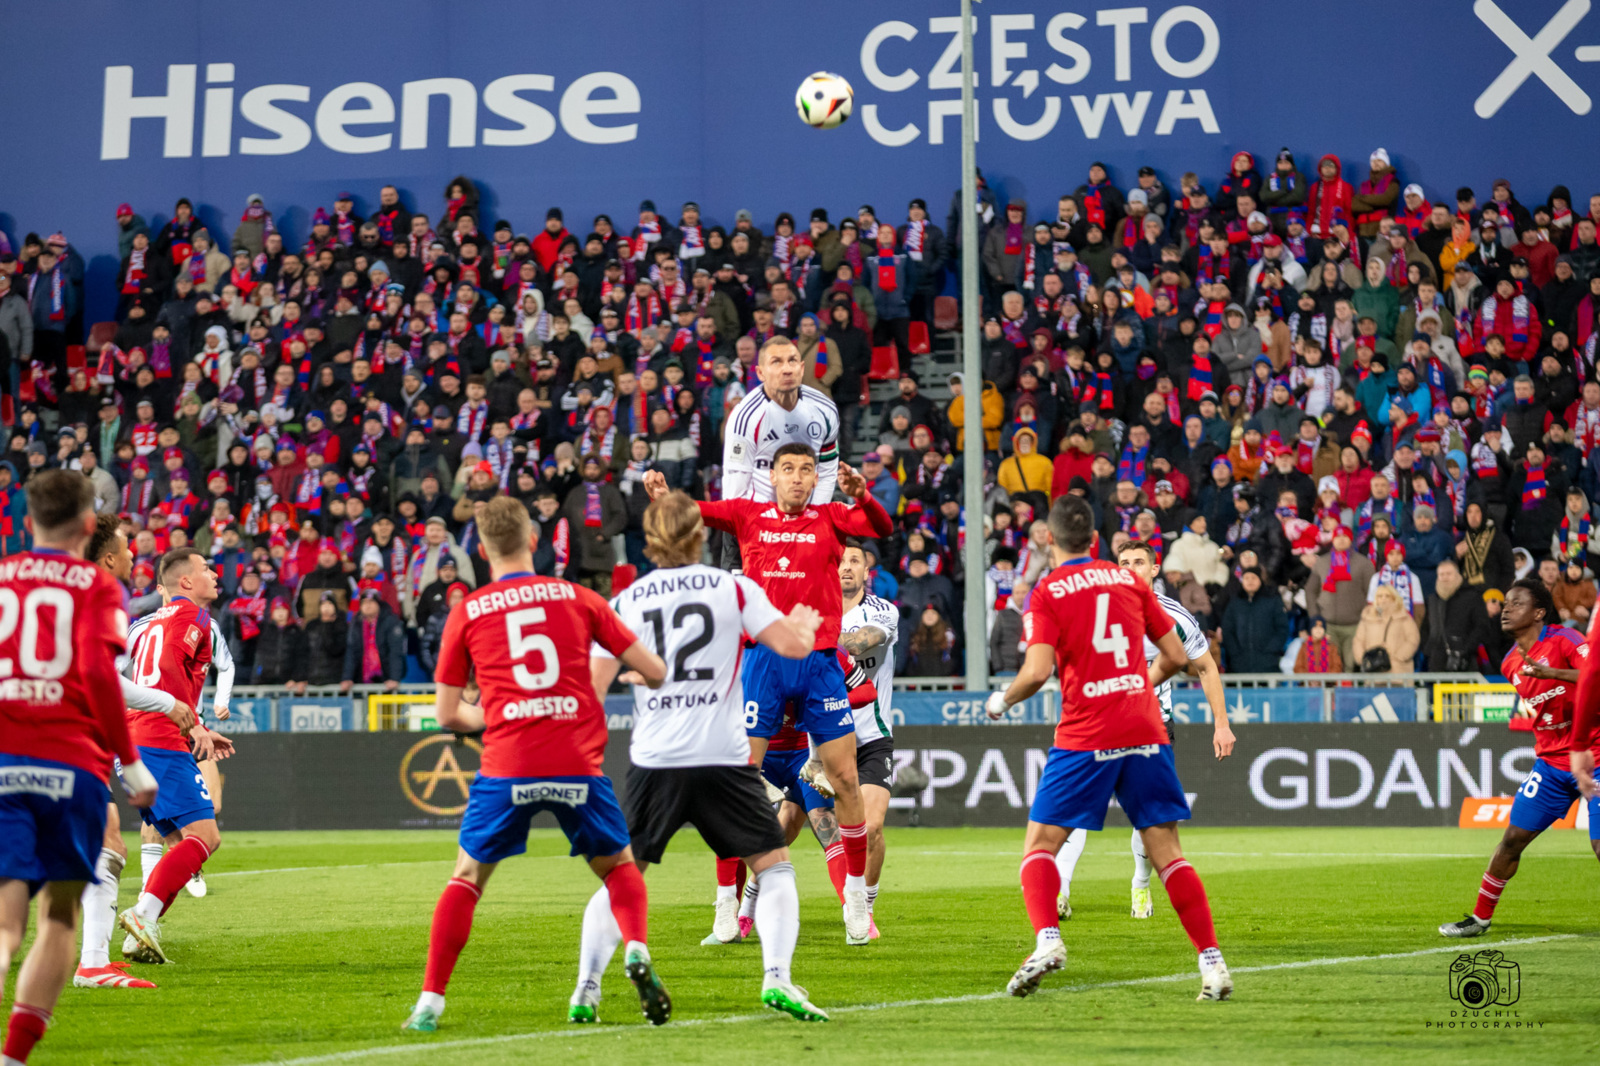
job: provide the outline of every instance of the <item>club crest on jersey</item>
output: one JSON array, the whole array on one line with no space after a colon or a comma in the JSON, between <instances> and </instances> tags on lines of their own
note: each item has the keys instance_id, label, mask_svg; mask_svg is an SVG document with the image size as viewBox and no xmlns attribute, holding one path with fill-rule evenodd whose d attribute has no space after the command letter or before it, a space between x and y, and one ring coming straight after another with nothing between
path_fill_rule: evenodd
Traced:
<instances>
[{"instance_id":1,"label":"club crest on jersey","mask_svg":"<svg viewBox=\"0 0 1600 1066\"><path fill-rule=\"evenodd\" d=\"M511 800L514 805L524 805L538 803L554 803L575 807L586 804L590 786L586 783L543 781L513 784L511 791Z\"/></svg>"},{"instance_id":2,"label":"club crest on jersey","mask_svg":"<svg viewBox=\"0 0 1600 1066\"><path fill-rule=\"evenodd\" d=\"M201 631L198 626L191 624L187 629L184 638L184 642L191 651L196 648L201 635Z\"/></svg>"}]
</instances>

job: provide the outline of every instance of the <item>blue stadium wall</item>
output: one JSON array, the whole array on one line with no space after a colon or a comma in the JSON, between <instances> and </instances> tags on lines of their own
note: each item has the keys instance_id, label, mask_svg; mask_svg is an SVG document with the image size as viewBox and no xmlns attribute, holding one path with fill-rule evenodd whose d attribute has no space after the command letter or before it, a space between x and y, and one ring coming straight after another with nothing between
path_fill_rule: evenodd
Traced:
<instances>
[{"instance_id":1,"label":"blue stadium wall","mask_svg":"<svg viewBox=\"0 0 1600 1066\"><path fill-rule=\"evenodd\" d=\"M444 181L461 172L480 182L488 219L503 215L532 232L555 203L580 235L601 210L626 230L643 195L672 217L684 199L698 199L711 221L726 224L744 207L766 228L777 211L827 206L835 219L867 202L898 222L910 197L923 196L941 225L959 177L959 55L955 2L822 0L800 5L704 0L587 5L530 0L391 0L380 5L298 0L226 7L189 1L65 0L7 7L0 119L0 227L12 236L62 229L90 262L91 316L105 315L104 280L115 271L115 205L127 200L156 227L184 194L225 244L249 193L262 193L291 240L304 239L310 210L349 186L366 214L383 182L399 185L409 206L438 217ZM1001 198L1025 198L1040 215L1098 159L1125 188L1142 162L1153 162L1170 186L1190 167L1212 184L1241 147L1266 162L1285 144L1308 173L1321 153L1336 152L1357 182L1373 147L1387 147L1404 181L1420 181L1434 200L1506 176L1526 203L1542 202L1554 182L1570 182L1581 212L1600 162L1591 94L1600 94L1600 18L1587 1L1329 0L1130 5L989 0L977 7L981 168ZM792 96L802 77L822 68L845 75L856 88L855 116L840 131L814 132L795 118Z\"/></svg>"}]
</instances>

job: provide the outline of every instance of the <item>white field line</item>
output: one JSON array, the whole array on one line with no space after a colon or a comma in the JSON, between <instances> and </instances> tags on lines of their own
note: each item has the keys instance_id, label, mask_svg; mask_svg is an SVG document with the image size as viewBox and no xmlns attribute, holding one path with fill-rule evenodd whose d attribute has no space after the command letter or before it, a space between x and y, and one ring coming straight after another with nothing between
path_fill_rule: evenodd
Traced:
<instances>
[{"instance_id":1,"label":"white field line","mask_svg":"<svg viewBox=\"0 0 1600 1066\"><path fill-rule=\"evenodd\" d=\"M646 1031L644 1027L587 1027L567 1029L554 1029L468 1039L437 1041L419 1038L415 1041L292 1059L266 1060L248 1066L313 1066L317 1064L349 1062L399 1055L428 1055L449 1049L490 1046L555 1038L571 1039L596 1035L619 1035ZM1422 957L1462 951L1459 943L1420 950L1356 956L1329 957L1258 966L1230 968L1235 975ZM972 1003L1008 998L1004 990L985 993L829 1008L832 1015ZM1106 989L1197 980L1196 970L1173 974L1049 988L1036 994L1080 993ZM770 1013L692 1019L672 1023L669 1031L690 1027L737 1024L772 1018ZM1579 934L1559 934L1494 941L1495 948L1579 939Z\"/></svg>"}]
</instances>

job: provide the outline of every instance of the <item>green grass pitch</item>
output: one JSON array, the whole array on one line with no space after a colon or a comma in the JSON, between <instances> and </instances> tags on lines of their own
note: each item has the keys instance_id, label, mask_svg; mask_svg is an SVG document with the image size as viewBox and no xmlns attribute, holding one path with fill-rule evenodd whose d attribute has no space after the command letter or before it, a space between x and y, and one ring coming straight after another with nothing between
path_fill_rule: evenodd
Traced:
<instances>
[{"instance_id":1,"label":"green grass pitch","mask_svg":"<svg viewBox=\"0 0 1600 1066\"><path fill-rule=\"evenodd\" d=\"M234 833L208 868L209 897L180 896L163 927L172 966L134 968L161 984L157 991L67 989L34 1063L163 1065L268 1063L498 1064L553 1058L563 1062L865 1062L1099 1061L1172 1055L1221 1062L1341 1062L1586 1061L1600 1051L1600 999L1594 973L1600 874L1583 833L1554 831L1530 849L1486 939L1446 943L1434 929L1468 909L1496 834L1465 830L1186 830L1183 840L1207 887L1237 990L1231 1003L1197 1003L1195 956L1157 882L1154 919L1129 919L1127 830L1092 836L1073 893L1075 915L1064 927L1070 963L1031 1000L1010 1000L1000 990L1034 942L1017 885L1022 829L892 829L878 917L884 938L864 948L848 948L818 847L807 836L796 847L803 917L794 975L835 1020L808 1026L760 1010L760 945L699 947L712 919L712 858L692 831L682 832L663 865L650 869L652 954L676 1004L673 1022L660 1030L644 1025L618 957L607 974L600 1026L578 1029L564 1022L575 971L581 910L597 882L553 830L536 830L527 856L503 864L481 903L437 1034L403 1034L399 1029L419 989L432 906L449 873L455 838L446 832ZM1437 1028L1453 1016L1446 972L1457 951L1496 947L1521 968L1521 995L1493 1028ZM121 902L127 907L137 881L136 838Z\"/></svg>"}]
</instances>

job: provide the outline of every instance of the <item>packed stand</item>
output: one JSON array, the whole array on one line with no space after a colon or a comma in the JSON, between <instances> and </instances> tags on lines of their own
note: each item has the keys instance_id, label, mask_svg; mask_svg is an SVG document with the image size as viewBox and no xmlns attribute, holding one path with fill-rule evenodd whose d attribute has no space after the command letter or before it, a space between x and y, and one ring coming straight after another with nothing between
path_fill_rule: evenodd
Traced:
<instances>
[{"instance_id":1,"label":"packed stand","mask_svg":"<svg viewBox=\"0 0 1600 1066\"><path fill-rule=\"evenodd\" d=\"M912 324L929 324L965 249L978 256L984 287L981 394L988 647L994 672L1016 669L1027 593L1049 566L1042 519L1054 497L1077 493L1097 510L1104 556L1132 537L1157 548L1167 590L1201 620L1231 673L1497 671L1508 644L1496 621L1504 592L1518 576L1538 574L1567 624L1586 629L1596 596L1588 562L1597 479L1586 458L1600 433L1596 346L1600 301L1600 195L1578 216L1564 185L1530 209L1500 180L1486 198L1405 184L1381 148L1354 185L1331 154L1304 175L1287 148L1264 171L1243 151L1219 181L1185 173L1170 191L1148 166L1124 189L1098 164L1035 223L1022 202L999 203L980 175L978 216L964 227L956 194L942 229L919 198L893 223L865 205L852 217L779 215L767 233L742 209L731 228L710 224L690 202L671 220L645 199L631 225L598 215L579 237L553 207L532 239L506 219L486 220L470 178L449 181L437 217L415 212L387 185L363 218L352 193L316 210L304 243L289 241L260 197L250 197L231 235L208 231L185 198L155 232L130 205L119 206L115 325L79 366L72 347L86 342L84 261L63 234L0 241L0 382L12 436L0 472L0 550L27 544L21 483L41 468L79 468L94 481L100 509L121 514L135 551L134 609L152 608L154 562L165 549L192 543L216 563L241 680L280 686L389 684L431 673L448 607L488 577L475 537L474 510L502 492L525 503L540 531L535 569L609 592L615 574L644 573L642 475L652 469L699 498L718 498L723 419L752 387L759 345L779 333L797 341L813 384L841 409L840 443L899 526L871 549L872 592L902 605L901 673L934 677L962 674L964 374L925 384L911 368ZM874 348L893 345L903 369L892 398L867 401Z\"/></svg>"}]
</instances>

